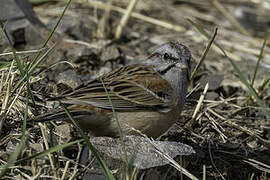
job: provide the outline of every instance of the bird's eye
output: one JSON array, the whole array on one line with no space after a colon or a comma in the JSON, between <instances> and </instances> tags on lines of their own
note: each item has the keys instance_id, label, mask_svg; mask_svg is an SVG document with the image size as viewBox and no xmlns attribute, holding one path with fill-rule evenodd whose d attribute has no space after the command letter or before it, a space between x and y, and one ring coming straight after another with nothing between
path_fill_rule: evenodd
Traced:
<instances>
[{"instance_id":1,"label":"bird's eye","mask_svg":"<svg viewBox=\"0 0 270 180\"><path fill-rule=\"evenodd\" d=\"M165 60L170 58L170 55L167 53L166 52L163 56L163 57Z\"/></svg>"}]
</instances>

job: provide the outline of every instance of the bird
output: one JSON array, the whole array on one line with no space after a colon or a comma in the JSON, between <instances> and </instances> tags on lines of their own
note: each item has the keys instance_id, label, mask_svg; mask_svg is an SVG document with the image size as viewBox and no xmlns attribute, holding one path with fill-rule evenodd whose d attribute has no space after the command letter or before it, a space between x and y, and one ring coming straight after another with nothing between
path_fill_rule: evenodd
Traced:
<instances>
[{"instance_id":1,"label":"bird","mask_svg":"<svg viewBox=\"0 0 270 180\"><path fill-rule=\"evenodd\" d=\"M190 79L190 67L191 53L188 48L179 42L168 42L161 45L148 56L142 63L127 65L111 71L78 87L71 91L50 99L52 101L57 101L66 106L72 117L84 131L88 132L94 136L120 137L120 133L117 122L118 121L124 135L145 135L152 138L157 138L166 132L176 121L180 119L182 110L185 102L185 98ZM70 119L64 110L45 114L35 117L34 121L38 122L57 121L70 121Z\"/></svg>"}]
</instances>

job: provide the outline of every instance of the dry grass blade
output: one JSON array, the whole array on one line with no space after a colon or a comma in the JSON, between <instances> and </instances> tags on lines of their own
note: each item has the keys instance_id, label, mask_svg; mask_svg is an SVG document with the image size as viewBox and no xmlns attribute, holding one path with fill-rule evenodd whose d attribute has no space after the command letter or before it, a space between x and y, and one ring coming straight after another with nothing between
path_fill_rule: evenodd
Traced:
<instances>
[{"instance_id":1,"label":"dry grass blade","mask_svg":"<svg viewBox=\"0 0 270 180\"><path fill-rule=\"evenodd\" d=\"M26 54L30 53L30 54L38 52L40 52L46 49L47 48L39 48L41 49L34 50L20 51L16 51L16 54ZM5 53L0 53L0 57L3 56L11 55L14 53L12 52L7 52Z\"/></svg>"},{"instance_id":2,"label":"dry grass blade","mask_svg":"<svg viewBox=\"0 0 270 180\"><path fill-rule=\"evenodd\" d=\"M193 79L197 72L199 68L203 62L213 42L217 34L218 28L215 28L214 34L212 36L208 43L206 48L203 53L203 54L200 59L199 62L194 69L191 75L191 80Z\"/></svg>"},{"instance_id":3,"label":"dry grass blade","mask_svg":"<svg viewBox=\"0 0 270 180\"><path fill-rule=\"evenodd\" d=\"M63 174L61 178L61 180L67 179L66 178L67 174L70 162L71 161L67 161L65 165Z\"/></svg>"},{"instance_id":4,"label":"dry grass blade","mask_svg":"<svg viewBox=\"0 0 270 180\"><path fill-rule=\"evenodd\" d=\"M240 130L246 133L251 136L255 137L259 140L266 146L269 148L270 148L270 141L262 138L263 137L261 137L255 132L250 129L248 129L239 125L235 123L230 121L226 121L225 123L226 125Z\"/></svg>"},{"instance_id":5,"label":"dry grass blade","mask_svg":"<svg viewBox=\"0 0 270 180\"><path fill-rule=\"evenodd\" d=\"M223 132L226 131L221 127L223 126L220 126L218 122L206 112L205 111L206 118L207 116L210 121L212 125L212 128L216 130L219 134L224 144L225 143L226 143L228 138L226 136Z\"/></svg>"},{"instance_id":6,"label":"dry grass blade","mask_svg":"<svg viewBox=\"0 0 270 180\"><path fill-rule=\"evenodd\" d=\"M191 122L191 126L194 126L196 118L201 107L205 96L209 87L208 83L207 83L202 94L203 95L201 95L196 107L192 116Z\"/></svg>"},{"instance_id":7,"label":"dry grass blade","mask_svg":"<svg viewBox=\"0 0 270 180\"><path fill-rule=\"evenodd\" d=\"M3 87L7 87L6 89L2 89L1 87L2 91L1 96L3 96L2 100L3 100L1 104L2 104L1 112L0 112L1 114L5 112L7 108L9 100L10 90L11 85L13 82L14 76L13 74L11 78L9 78L11 73L11 71L9 71L7 77L6 75L6 80L4 84L2 80L1 85ZM4 74L2 78L4 79L5 75L4 77ZM11 69L13 67L12 65ZM2 71L3 73L5 72L3 71Z\"/></svg>"},{"instance_id":8,"label":"dry grass blade","mask_svg":"<svg viewBox=\"0 0 270 180\"><path fill-rule=\"evenodd\" d=\"M155 148L157 153L159 153L161 155L171 163L171 167L172 166L180 172L187 176L188 177L193 180L198 180L198 178L193 175L187 170L180 165L172 158L168 155L162 152L162 150L156 145L154 141L149 139L149 141Z\"/></svg>"},{"instance_id":9,"label":"dry grass blade","mask_svg":"<svg viewBox=\"0 0 270 180\"><path fill-rule=\"evenodd\" d=\"M105 38L106 36L106 27L108 24L109 19L110 15L110 8L106 8L108 9L105 9L105 11L103 15L99 21L97 31L97 37L100 38ZM112 4L111 3L112 0L109 0L108 3L108 4ZM110 7L109 5L108 7Z\"/></svg>"},{"instance_id":10,"label":"dry grass blade","mask_svg":"<svg viewBox=\"0 0 270 180\"><path fill-rule=\"evenodd\" d=\"M25 146L26 140L27 140L26 131L26 120L28 116L28 111L29 95L29 91L28 93L27 100L24 112L24 118L22 128L22 134L20 142L17 144L15 150L9 155L8 160L4 165L0 166L0 178L4 176L4 175L8 170L15 162Z\"/></svg>"},{"instance_id":11,"label":"dry grass blade","mask_svg":"<svg viewBox=\"0 0 270 180\"><path fill-rule=\"evenodd\" d=\"M5 35L5 36L12 51L14 60L16 61L16 66L18 69L20 73L21 78L24 77L25 77L26 81L27 93L30 97L32 101L33 106L34 106L36 112L35 103L34 97L31 88L29 84L29 75L24 63L21 58L17 55L15 49L12 44L12 42L7 32L5 28L4 30L4 25L1 20L0 23L0 25L2 29L1 29ZM13 91L10 96L14 96L13 95L15 91ZM19 87L18 85L17 89ZM21 88L23 87L22 85Z\"/></svg>"},{"instance_id":12,"label":"dry grass blade","mask_svg":"<svg viewBox=\"0 0 270 180\"><path fill-rule=\"evenodd\" d=\"M47 138L47 134L46 136L47 129L46 125L42 125L42 123L38 123L40 127L42 134L42 138L45 145L47 151L49 148L49 144ZM55 170L55 166L53 158L54 157L50 154L52 153L48 153L49 160L53 171L54 176L57 177L58 177L58 174Z\"/></svg>"},{"instance_id":13,"label":"dry grass blade","mask_svg":"<svg viewBox=\"0 0 270 180\"><path fill-rule=\"evenodd\" d=\"M207 166L203 165L203 178L201 179L206 180L206 167Z\"/></svg>"},{"instance_id":14,"label":"dry grass blade","mask_svg":"<svg viewBox=\"0 0 270 180\"><path fill-rule=\"evenodd\" d=\"M127 8L126 12L120 21L120 22L116 29L115 38L118 39L120 38L122 33L123 29L127 23L130 16L138 1L139 0L131 0Z\"/></svg>"},{"instance_id":15,"label":"dry grass blade","mask_svg":"<svg viewBox=\"0 0 270 180\"><path fill-rule=\"evenodd\" d=\"M12 116L19 113L20 114L25 108L26 107L25 102L20 99L21 95L25 90L25 83L20 86L18 91L16 92L15 96L11 96L11 92L15 85L14 80L14 79L19 77L18 69L17 71L14 66L14 61L12 61L10 65L9 69L5 68L1 69L0 71L2 75L0 85L0 99L1 107L0 114L1 118L0 125L0 131L1 133L3 122L7 116ZM32 114L31 110L27 108L28 114Z\"/></svg>"},{"instance_id":16,"label":"dry grass blade","mask_svg":"<svg viewBox=\"0 0 270 180\"><path fill-rule=\"evenodd\" d=\"M14 98L10 99L11 100L12 100L9 105L6 112L8 114L12 109L13 111L16 110L18 112L20 112L21 109L22 111L25 107L25 103L23 101L19 100L20 95L25 89L25 85L27 84L23 84L20 88L18 92ZM29 110L28 109L28 114L32 114L33 113Z\"/></svg>"},{"instance_id":17,"label":"dry grass blade","mask_svg":"<svg viewBox=\"0 0 270 180\"><path fill-rule=\"evenodd\" d=\"M56 44L55 44L47 50L35 63L35 65L34 63L30 69L29 68L28 74L25 74L16 84L13 89L13 93L12 91L11 96L16 92L16 91L22 84L23 83L27 80L28 77L31 77L32 74L38 65L43 61L44 61L47 56L54 48Z\"/></svg>"},{"instance_id":18,"label":"dry grass blade","mask_svg":"<svg viewBox=\"0 0 270 180\"><path fill-rule=\"evenodd\" d=\"M165 28L179 32L181 32L185 31L185 28L181 26L172 24L172 23L167 22L163 21L153 18L146 16L143 15L138 13L132 12L130 16L141 20L146 22L160 26ZM88 5L90 5L97 8L103 9L110 8L111 10L119 12L125 14L126 12L126 10L122 8L116 6L112 6L108 7L108 5L104 3L98 1L86 0L78 0L77 2Z\"/></svg>"},{"instance_id":19,"label":"dry grass blade","mask_svg":"<svg viewBox=\"0 0 270 180\"><path fill-rule=\"evenodd\" d=\"M264 172L269 173L270 173L270 165L268 165L259 161L258 161L254 159L246 159L248 160L243 160L243 161L252 166Z\"/></svg>"}]
</instances>

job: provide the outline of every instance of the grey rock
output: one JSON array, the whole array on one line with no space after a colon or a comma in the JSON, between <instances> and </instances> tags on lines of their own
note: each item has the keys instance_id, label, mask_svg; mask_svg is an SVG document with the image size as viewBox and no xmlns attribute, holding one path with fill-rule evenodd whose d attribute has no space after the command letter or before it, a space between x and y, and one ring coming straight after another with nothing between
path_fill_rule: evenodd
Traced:
<instances>
[{"instance_id":1,"label":"grey rock","mask_svg":"<svg viewBox=\"0 0 270 180\"><path fill-rule=\"evenodd\" d=\"M220 87L222 80L223 82L224 76L221 74L211 74L209 75L203 76L199 81L202 87L204 88L207 83L209 84L209 88L208 89L209 91L214 90L215 90Z\"/></svg>"},{"instance_id":2,"label":"grey rock","mask_svg":"<svg viewBox=\"0 0 270 180\"><path fill-rule=\"evenodd\" d=\"M73 89L74 89L79 86L82 85L82 81L80 79L76 74L74 71L70 70L67 70L59 74L59 76L57 78L57 83L60 84L60 83L68 86L72 88Z\"/></svg>"},{"instance_id":3,"label":"grey rock","mask_svg":"<svg viewBox=\"0 0 270 180\"><path fill-rule=\"evenodd\" d=\"M128 136L124 138L125 147L127 152L127 157L130 163L135 166L137 165L139 169L145 169L153 167L161 166L171 163L163 156L169 156L173 158L180 155L188 156L194 154L195 152L192 147L182 143L177 142L161 141L152 141L148 138L136 136ZM94 137L91 141L96 148L103 154L113 159L120 161L125 162L125 156L121 142L121 140L107 137Z\"/></svg>"},{"instance_id":4,"label":"grey rock","mask_svg":"<svg viewBox=\"0 0 270 180\"><path fill-rule=\"evenodd\" d=\"M13 44L17 44L21 43L25 41L24 32L25 28L33 28L32 24L36 24L37 25L42 26L42 24L35 15L35 14L30 3L26 0L0 0L0 5L1 3L0 10L0 17L1 21L8 22L5 24L5 28L7 32L7 33Z\"/></svg>"},{"instance_id":5,"label":"grey rock","mask_svg":"<svg viewBox=\"0 0 270 180\"><path fill-rule=\"evenodd\" d=\"M106 62L111 60L115 60L119 58L120 57L120 53L117 47L115 46L109 46L105 48L102 52L101 57L101 61Z\"/></svg>"}]
</instances>

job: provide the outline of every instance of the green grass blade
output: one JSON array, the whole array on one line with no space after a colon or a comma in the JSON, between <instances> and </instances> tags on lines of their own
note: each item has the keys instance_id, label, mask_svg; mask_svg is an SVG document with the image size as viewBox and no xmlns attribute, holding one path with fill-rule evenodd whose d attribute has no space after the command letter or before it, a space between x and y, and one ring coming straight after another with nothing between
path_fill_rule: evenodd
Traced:
<instances>
[{"instance_id":1,"label":"green grass blade","mask_svg":"<svg viewBox=\"0 0 270 180\"><path fill-rule=\"evenodd\" d=\"M57 22L53 29L50 33L48 37L44 43L41 48L45 48L47 45L47 44L55 32L61 21L63 17L71 2L71 0L68 0L68 1ZM41 53L40 50L36 55L31 64L30 67L34 64L35 64L35 63L39 57Z\"/></svg>"},{"instance_id":2,"label":"green grass blade","mask_svg":"<svg viewBox=\"0 0 270 180\"><path fill-rule=\"evenodd\" d=\"M264 49L266 44L269 37L270 32L269 30L265 38L262 46L260 50L260 52L256 66L252 80L251 84L252 86L253 87L255 79L256 79L257 72L262 58L263 56Z\"/></svg>"},{"instance_id":3,"label":"green grass blade","mask_svg":"<svg viewBox=\"0 0 270 180\"><path fill-rule=\"evenodd\" d=\"M0 179L2 178L7 171L11 165L12 166L14 164L18 157L25 145L26 139L27 141L26 130L26 122L28 115L28 107L29 99L27 95L26 109L25 107L24 118L22 128L22 135L21 142L16 147L15 151L10 155L8 160L6 164L2 166L0 166Z\"/></svg>"},{"instance_id":4,"label":"green grass blade","mask_svg":"<svg viewBox=\"0 0 270 180\"><path fill-rule=\"evenodd\" d=\"M0 62L0 69L6 68L10 67L11 63L12 62Z\"/></svg>"},{"instance_id":5,"label":"green grass blade","mask_svg":"<svg viewBox=\"0 0 270 180\"><path fill-rule=\"evenodd\" d=\"M38 4L50 2L52 0L30 0L28 1L32 4L36 4L34 5Z\"/></svg>"},{"instance_id":6,"label":"green grass blade","mask_svg":"<svg viewBox=\"0 0 270 180\"><path fill-rule=\"evenodd\" d=\"M63 105L61 105L64 110L68 116L72 123L79 131L84 140L90 149L94 156L98 161L103 169L105 174L109 180L115 180L115 179L110 170L106 164L103 160L98 153L98 152L92 144L89 139L83 131L72 117L70 113L67 108Z\"/></svg>"},{"instance_id":7,"label":"green grass blade","mask_svg":"<svg viewBox=\"0 0 270 180\"><path fill-rule=\"evenodd\" d=\"M11 48L13 55L14 58L17 66L20 72L21 76L22 77L26 76L27 82L27 91L31 98L32 102L35 108L35 103L32 91L28 82L29 82L29 78L27 77L30 77L26 75L27 73L27 69L26 69L21 61L21 60L17 54L13 46L12 47L12 43L5 29L4 30L4 25L1 20L0 23L2 30L6 37L8 41L9 45L10 49ZM36 108L35 109L36 111Z\"/></svg>"},{"instance_id":8,"label":"green grass blade","mask_svg":"<svg viewBox=\"0 0 270 180\"><path fill-rule=\"evenodd\" d=\"M201 26L189 19L187 20L203 35L208 39L212 38L211 37L209 34L209 33L206 32ZM226 52L222 49L220 45L214 41L213 43L224 53L222 54L226 54L226 56L227 56Z\"/></svg>"},{"instance_id":9,"label":"green grass blade","mask_svg":"<svg viewBox=\"0 0 270 180\"><path fill-rule=\"evenodd\" d=\"M2 178L7 171L9 168L9 167L13 165L19 155L21 151L24 147L26 141L26 137L24 137L23 139L22 137L20 144L16 146L16 148L14 152L10 155L6 164L1 166L0 167L0 179Z\"/></svg>"},{"instance_id":10,"label":"green grass blade","mask_svg":"<svg viewBox=\"0 0 270 180\"><path fill-rule=\"evenodd\" d=\"M3 22L0 19L0 24L3 35L4 34L8 41L9 45L10 49L11 48L13 55L14 58L17 64L18 69L19 69L21 76L24 76L25 74L23 63L21 61L12 45L12 43L8 35L8 34L5 29L4 26Z\"/></svg>"},{"instance_id":11,"label":"green grass blade","mask_svg":"<svg viewBox=\"0 0 270 180\"><path fill-rule=\"evenodd\" d=\"M52 53L51 52L54 48L56 44L55 44L47 50L43 55L43 56L38 59L38 61L36 61L34 65L30 68L28 72L29 76L31 76L35 69L40 63L44 61L48 54ZM17 83L14 87L13 92L10 94L13 95L16 91L26 79L27 77L25 74Z\"/></svg>"},{"instance_id":12,"label":"green grass blade","mask_svg":"<svg viewBox=\"0 0 270 180\"><path fill-rule=\"evenodd\" d=\"M102 79L101 77L100 79L101 81L106 94L108 98L109 102L110 103L112 107L113 117L116 121L117 122L118 130L120 135L120 139L121 141L122 147L125 157L126 165L128 166L127 152L126 149L125 144L123 138L124 134L121 128L118 118L117 114L114 107L111 99L108 92Z\"/></svg>"},{"instance_id":13,"label":"green grass blade","mask_svg":"<svg viewBox=\"0 0 270 180\"><path fill-rule=\"evenodd\" d=\"M82 139L78 139L80 140L77 140L67 143L53 147L46 150L42 152L35 154L31 156L20 159L17 162L16 160L16 164L23 163L21 162L27 161L33 159L40 158L46 156L51 153L55 152L70 146L81 142L84 140Z\"/></svg>"},{"instance_id":14,"label":"green grass blade","mask_svg":"<svg viewBox=\"0 0 270 180\"><path fill-rule=\"evenodd\" d=\"M254 72L253 77L251 81L251 86L254 87L254 83L256 78L257 72L259 68L260 63L263 56L264 49L266 44L269 37L269 33L270 31L269 31L266 36L264 40L263 44L260 50L260 52L256 65ZM248 104L250 103L252 95L249 93Z\"/></svg>"},{"instance_id":15,"label":"green grass blade","mask_svg":"<svg viewBox=\"0 0 270 180\"><path fill-rule=\"evenodd\" d=\"M264 81L262 87L263 90L269 86L270 86L270 77Z\"/></svg>"}]
</instances>

